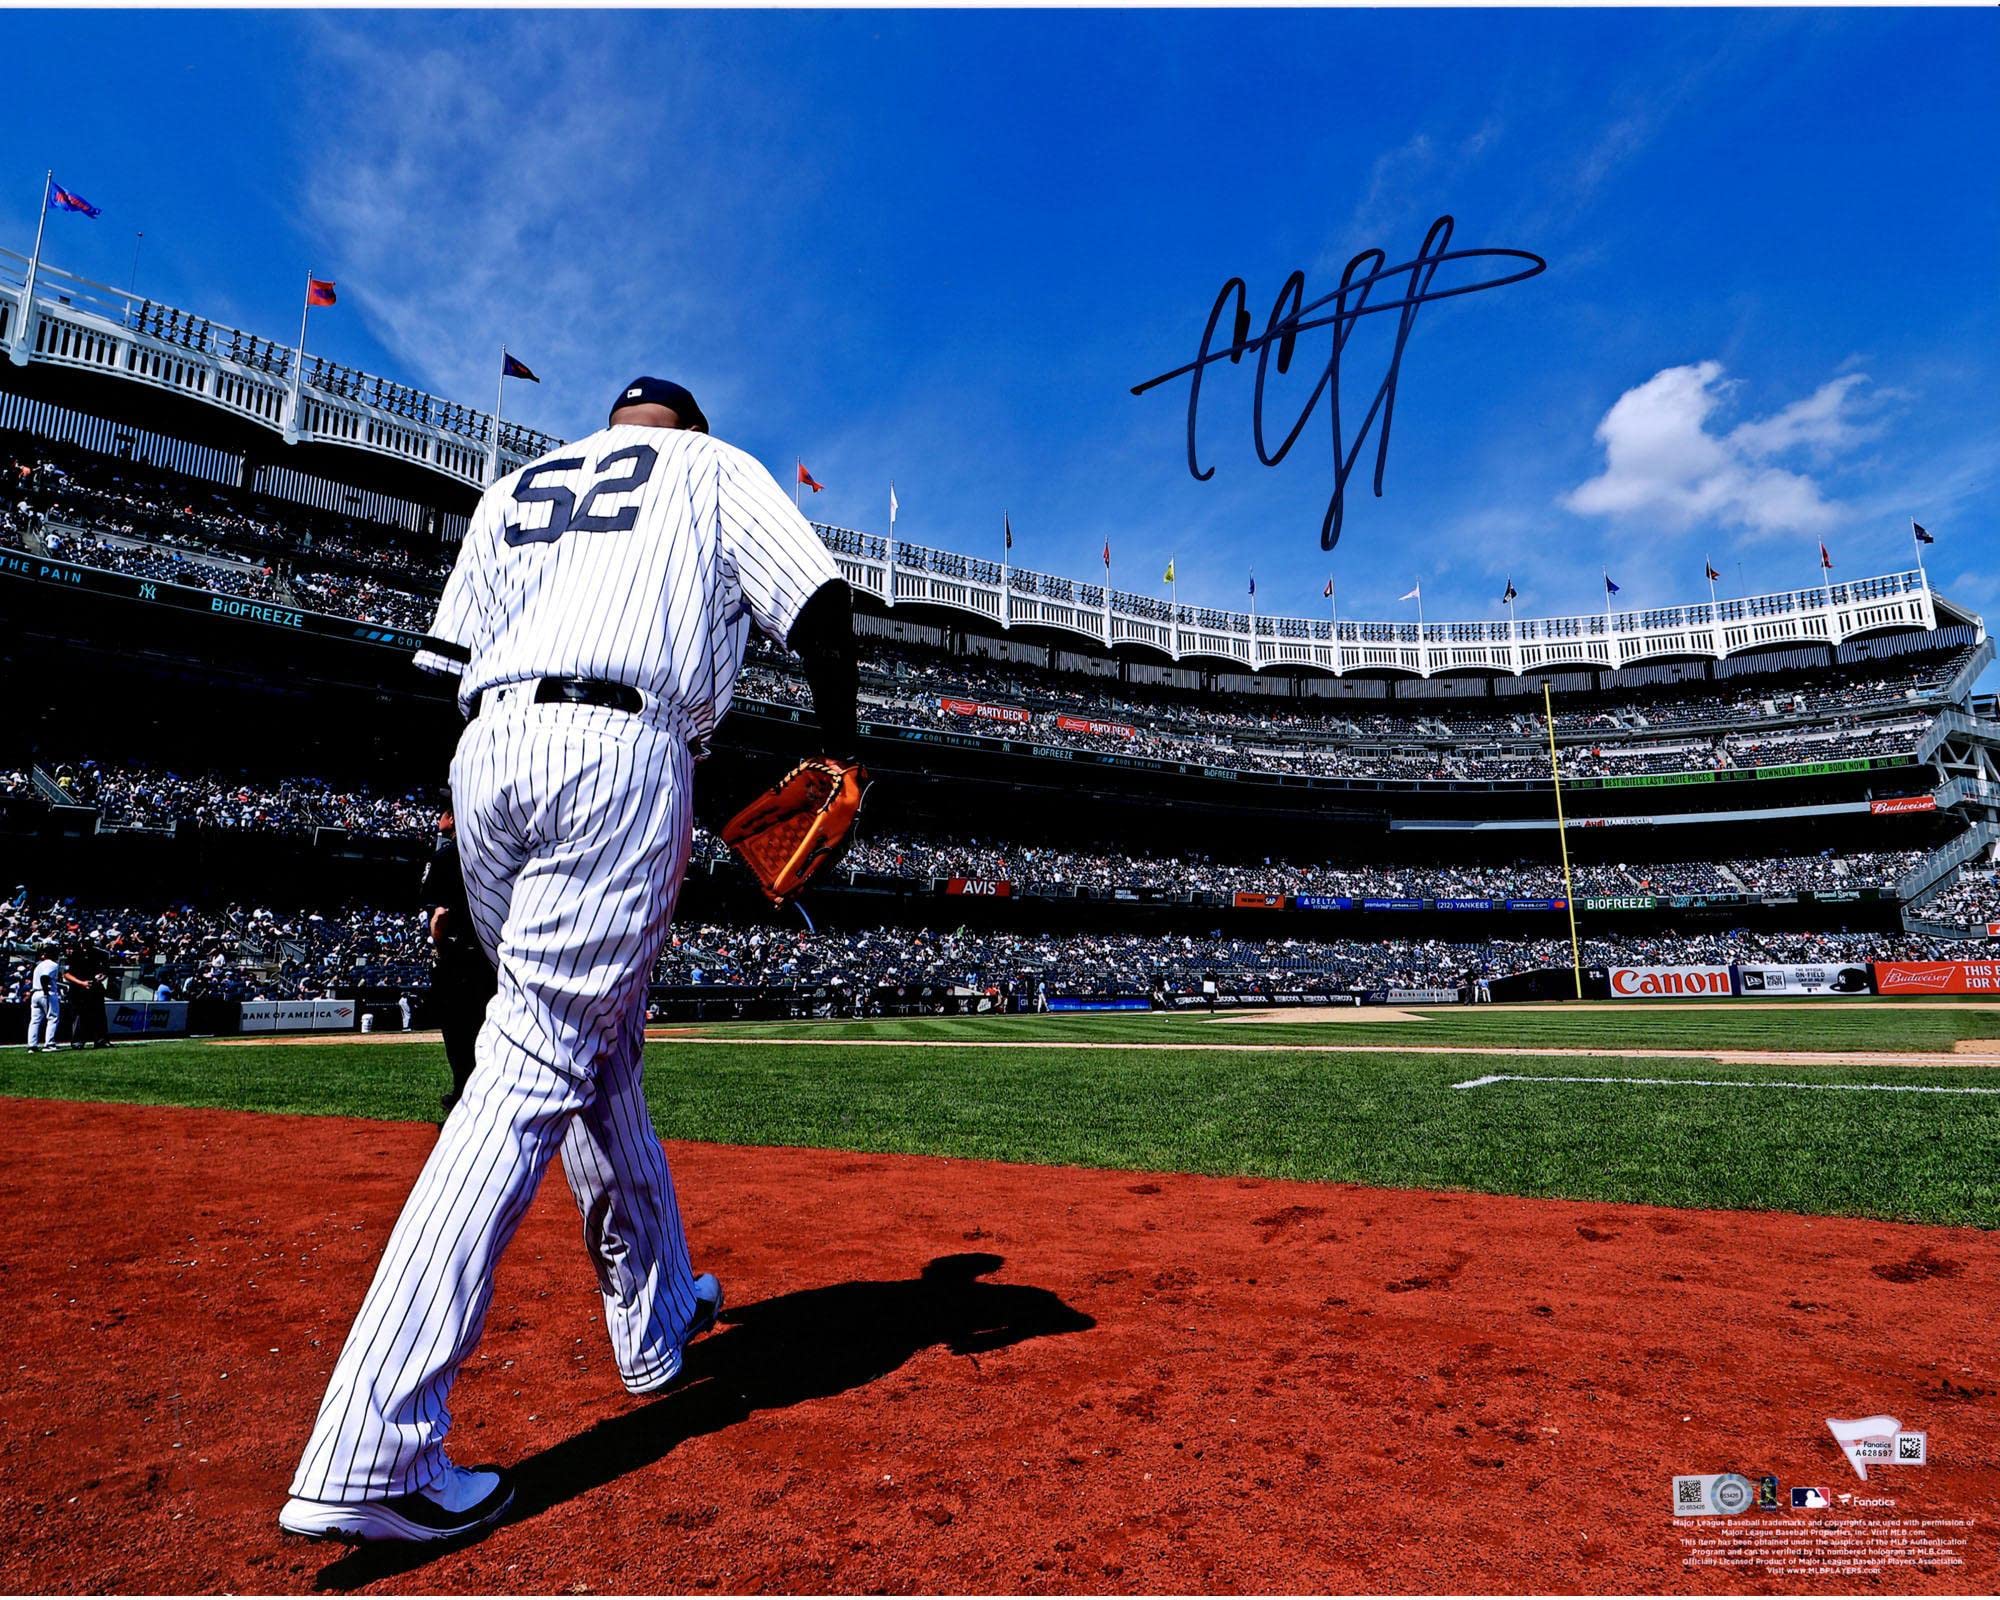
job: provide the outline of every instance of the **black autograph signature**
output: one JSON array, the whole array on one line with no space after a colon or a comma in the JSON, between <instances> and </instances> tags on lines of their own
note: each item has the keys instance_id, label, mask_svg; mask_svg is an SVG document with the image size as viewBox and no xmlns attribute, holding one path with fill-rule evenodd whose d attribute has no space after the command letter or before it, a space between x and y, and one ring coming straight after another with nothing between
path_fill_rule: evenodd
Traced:
<instances>
[{"instance_id":1,"label":"black autograph signature","mask_svg":"<svg viewBox=\"0 0 2000 1600\"><path fill-rule=\"evenodd\" d=\"M1281 287L1262 334L1253 340L1244 279L1233 277L1226 282L1212 307L1195 360L1133 387L1134 396L1182 376L1190 376L1187 419L1188 468L1198 481L1207 481L1215 470L1200 468L1196 443L1197 415L1204 367L1222 358L1238 364L1248 351L1258 354L1252 427L1259 460L1269 467L1280 464L1296 442L1324 392L1330 391L1335 486L1321 528L1322 549L1332 549L1341 535L1346 482L1379 412L1381 421L1373 482L1375 496L1381 497L1400 364L1420 305L1519 282L1545 271L1547 261L1531 252L1501 248L1449 250L1454 218L1444 214L1432 224L1414 261L1385 267L1386 251L1371 248L1355 255L1346 266L1336 291L1303 304L1305 272L1295 270ZM1380 312L1400 313L1389 369L1348 449L1343 453L1339 376L1340 357L1359 317ZM1264 418L1265 383L1274 343L1278 373L1288 373L1299 334L1329 326L1335 329L1331 354L1298 419L1274 452L1267 447ZM1503 275L1436 291L1431 284L1443 262L1506 257L1528 265ZM1399 299L1369 303L1376 283L1408 272L1407 292ZM1235 299L1232 341L1225 349L1212 349L1218 324L1232 295Z\"/></svg>"}]
</instances>

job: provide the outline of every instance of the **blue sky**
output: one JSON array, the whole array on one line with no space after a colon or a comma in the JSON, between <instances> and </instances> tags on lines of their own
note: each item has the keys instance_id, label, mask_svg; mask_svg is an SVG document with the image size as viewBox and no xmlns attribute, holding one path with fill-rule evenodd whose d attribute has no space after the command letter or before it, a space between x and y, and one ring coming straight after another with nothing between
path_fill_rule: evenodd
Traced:
<instances>
[{"instance_id":1,"label":"blue sky","mask_svg":"<svg viewBox=\"0 0 2000 1600\"><path fill-rule=\"evenodd\" d=\"M1932 529L1939 586L1978 608L2000 608L2000 184L2000 16L1962 11L795 13L10 13L14 73L0 119L0 242L26 250L42 168L104 209L102 219L50 218L51 261L122 284L141 228L140 290L211 317L289 339L308 267L340 282L341 305L314 318L313 349L487 407L503 341L548 381L509 387L509 414L570 437L596 426L619 383L643 370L686 381L723 435L788 476L797 455L827 487L807 508L822 519L882 532L894 477L903 538L994 555L1005 507L1021 564L1092 579L1108 537L1118 585L1154 594L1171 555L1184 601L1242 606L1253 566L1260 610L1318 615L1330 570L1346 616L1408 617L1397 597L1421 579L1430 619L1496 617L1510 575L1524 616L1597 608L1607 564L1631 605L1700 598L1705 553L1737 593L1815 582L1822 537L1844 577L1907 566L1911 512ZM1317 539L1331 471L1324 410L1282 467L1258 466L1249 434L1248 368L1215 376L1201 408L1205 484L1184 467L1184 387L1133 398L1130 385L1189 359L1223 279L1243 275L1259 318L1295 266L1323 294L1353 251L1378 244L1402 262L1447 210L1460 244L1530 248L1550 261L1535 281L1425 310L1405 356L1383 499L1353 480L1343 542L1329 559ZM1349 346L1344 404L1363 411L1382 370L1379 329Z\"/></svg>"}]
</instances>

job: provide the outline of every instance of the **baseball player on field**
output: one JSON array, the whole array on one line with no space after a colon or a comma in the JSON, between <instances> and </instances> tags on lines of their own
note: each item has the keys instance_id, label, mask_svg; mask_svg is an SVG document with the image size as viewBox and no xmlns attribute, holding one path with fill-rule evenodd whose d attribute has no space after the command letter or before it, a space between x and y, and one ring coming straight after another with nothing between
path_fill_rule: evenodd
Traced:
<instances>
[{"instance_id":1,"label":"baseball player on field","mask_svg":"<svg viewBox=\"0 0 2000 1600\"><path fill-rule=\"evenodd\" d=\"M45 946L32 972L28 1045L31 1051L55 1048L61 1008L61 989L64 972L56 946Z\"/></svg>"},{"instance_id":2,"label":"baseball player on field","mask_svg":"<svg viewBox=\"0 0 2000 1600\"><path fill-rule=\"evenodd\" d=\"M450 772L470 920L499 980L476 1043L474 1069L395 1226L332 1375L279 1520L292 1533L349 1540L459 1538L500 1521L514 1493L507 1470L458 1467L445 1456L452 1379L480 1340L497 1263L559 1148L598 1278L614 1361L631 1394L655 1394L679 1376L687 1343L714 1323L723 1295L713 1276L693 1272L670 1172L642 1095L643 1010L649 973L665 936L690 853L692 765L729 704L751 622L802 656L833 768L854 771L856 669L850 594L820 540L768 472L745 452L712 437L695 398L678 384L640 377L619 393L606 428L498 480L479 501L417 665L460 674L458 706L468 718Z\"/></svg>"}]
</instances>

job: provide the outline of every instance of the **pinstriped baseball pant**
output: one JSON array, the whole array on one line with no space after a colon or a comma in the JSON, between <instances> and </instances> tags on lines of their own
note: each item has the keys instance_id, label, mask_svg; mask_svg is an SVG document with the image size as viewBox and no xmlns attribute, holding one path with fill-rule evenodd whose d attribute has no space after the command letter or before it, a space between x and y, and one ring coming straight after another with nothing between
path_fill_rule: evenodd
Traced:
<instances>
[{"instance_id":1,"label":"pinstriped baseball pant","mask_svg":"<svg viewBox=\"0 0 2000 1600\"><path fill-rule=\"evenodd\" d=\"M477 1041L474 1070L396 1224L337 1364L290 1492L316 1500L349 1501L389 1497L425 1487L442 1473L450 1384L481 1336L496 1266L559 1146L600 1288L614 1357L629 1389L653 1387L677 1373L685 1331L696 1313L689 1254L670 1173L644 1103L641 1060L646 982L668 926L691 846L691 759L683 732L665 715L533 702L509 691L466 727L452 767L452 792L469 903L482 945L496 960L500 982Z\"/></svg>"}]
</instances>

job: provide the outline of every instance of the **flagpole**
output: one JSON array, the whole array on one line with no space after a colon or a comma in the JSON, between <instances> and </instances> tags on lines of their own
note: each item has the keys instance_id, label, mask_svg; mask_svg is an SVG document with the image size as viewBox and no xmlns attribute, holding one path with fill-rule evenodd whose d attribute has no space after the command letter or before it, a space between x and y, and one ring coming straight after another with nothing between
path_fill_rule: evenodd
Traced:
<instances>
[{"instance_id":1,"label":"flagpole","mask_svg":"<svg viewBox=\"0 0 2000 1600\"><path fill-rule=\"evenodd\" d=\"M311 306L313 274L309 268L308 277L308 291L302 307L301 326L295 356L292 378L292 429L294 434L298 433L304 349Z\"/></svg>"},{"instance_id":2,"label":"flagpole","mask_svg":"<svg viewBox=\"0 0 2000 1600\"><path fill-rule=\"evenodd\" d=\"M1573 974L1576 1000L1582 1000L1580 950L1571 869L1567 850L1566 827L1563 811L1558 757L1550 685L1544 678L1545 716L1547 726L1555 804L1573 958Z\"/></svg>"},{"instance_id":3,"label":"flagpole","mask_svg":"<svg viewBox=\"0 0 2000 1600\"><path fill-rule=\"evenodd\" d=\"M1704 560L1705 572L1711 595L1711 640L1715 655L1719 660L1723 653L1719 609L1716 588L1716 575L1711 560L1705 555Z\"/></svg>"},{"instance_id":4,"label":"flagpole","mask_svg":"<svg viewBox=\"0 0 2000 1600\"><path fill-rule=\"evenodd\" d=\"M802 467L802 457L797 457L795 461L795 469L793 489L795 510L800 508L800 494Z\"/></svg>"},{"instance_id":5,"label":"flagpole","mask_svg":"<svg viewBox=\"0 0 2000 1600\"><path fill-rule=\"evenodd\" d=\"M25 281L21 320L11 342L12 351L19 351L27 341L33 321L33 305L50 196L53 184L53 168L45 171L45 181L39 209L37 231ZM16 363L25 365L25 360L16 355Z\"/></svg>"},{"instance_id":6,"label":"flagpole","mask_svg":"<svg viewBox=\"0 0 2000 1600\"><path fill-rule=\"evenodd\" d=\"M1342 654L1338 631L1337 606L1337 583L1331 574L1327 586L1327 594L1330 604L1330 622L1333 666L1336 677L1343 676Z\"/></svg>"},{"instance_id":7,"label":"flagpole","mask_svg":"<svg viewBox=\"0 0 2000 1600\"><path fill-rule=\"evenodd\" d=\"M1248 595L1250 630L1250 659L1252 671L1256 672L1258 664L1254 583L1254 569L1250 574Z\"/></svg>"},{"instance_id":8,"label":"flagpole","mask_svg":"<svg viewBox=\"0 0 2000 1600\"><path fill-rule=\"evenodd\" d=\"M892 479L890 491L889 530L886 547L885 604L893 609L896 599L897 553L896 522L897 500Z\"/></svg>"},{"instance_id":9,"label":"flagpole","mask_svg":"<svg viewBox=\"0 0 2000 1600\"><path fill-rule=\"evenodd\" d=\"M1607 666L1615 670L1619 666L1613 629L1612 598L1611 586L1607 568L1601 568L1604 591L1606 634Z\"/></svg>"},{"instance_id":10,"label":"flagpole","mask_svg":"<svg viewBox=\"0 0 2000 1600\"><path fill-rule=\"evenodd\" d=\"M1429 677L1429 655L1425 627L1420 580L1416 586L1416 597L1419 616L1419 655L1421 672L1424 677Z\"/></svg>"},{"instance_id":11,"label":"flagpole","mask_svg":"<svg viewBox=\"0 0 2000 1600\"><path fill-rule=\"evenodd\" d=\"M503 358L496 386L496 404L494 412L490 469L490 481L497 480L499 472L500 437L506 375L507 354L503 343Z\"/></svg>"},{"instance_id":12,"label":"flagpole","mask_svg":"<svg viewBox=\"0 0 2000 1600\"><path fill-rule=\"evenodd\" d=\"M1179 631L1177 588L1177 555L1170 557L1169 571L1172 575L1170 582L1170 621L1172 632L1172 652L1174 659L1179 660Z\"/></svg>"}]
</instances>

